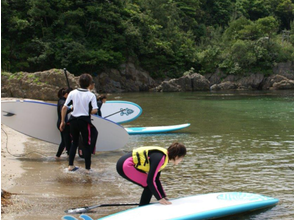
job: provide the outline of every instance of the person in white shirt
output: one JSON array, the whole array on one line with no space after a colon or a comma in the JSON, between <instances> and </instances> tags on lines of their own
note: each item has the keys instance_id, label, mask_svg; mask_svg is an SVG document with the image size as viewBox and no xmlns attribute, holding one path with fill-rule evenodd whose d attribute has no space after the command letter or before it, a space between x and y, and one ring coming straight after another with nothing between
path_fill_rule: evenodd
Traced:
<instances>
[{"instance_id":1,"label":"person in white shirt","mask_svg":"<svg viewBox=\"0 0 294 220\"><path fill-rule=\"evenodd\" d=\"M74 90L70 92L63 106L61 114L61 118L60 131L63 131L65 124L65 117L68 107L72 102L73 110L71 116L68 122L70 123L70 131L72 138L72 145L70 149L69 158L69 164L68 171L74 171L78 169L78 168L74 166L74 161L76 153L77 148L79 143L79 137L81 133L83 139L84 149L85 167L87 172L90 172L91 166L91 136L90 127L94 125L91 124L91 114L96 114L98 110L97 104L96 97L93 93L88 90L89 85L92 83L93 79L91 75L87 74L82 74L79 79L80 88Z\"/></svg>"}]
</instances>

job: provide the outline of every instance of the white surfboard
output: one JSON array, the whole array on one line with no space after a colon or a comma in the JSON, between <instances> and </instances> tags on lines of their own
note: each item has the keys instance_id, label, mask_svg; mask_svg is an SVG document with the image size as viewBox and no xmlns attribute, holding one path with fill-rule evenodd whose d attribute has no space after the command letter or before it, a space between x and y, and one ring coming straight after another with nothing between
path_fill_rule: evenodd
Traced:
<instances>
[{"instance_id":1,"label":"white surfboard","mask_svg":"<svg viewBox=\"0 0 294 220\"><path fill-rule=\"evenodd\" d=\"M117 123L124 123L129 122L136 119L137 118L142 114L142 108L138 105L132 102L124 101L107 101L102 105L101 109L102 117Z\"/></svg>"},{"instance_id":2,"label":"white surfboard","mask_svg":"<svg viewBox=\"0 0 294 220\"><path fill-rule=\"evenodd\" d=\"M29 136L35 138L55 144L59 144L61 140L60 133L57 127L57 105L55 104L45 102L29 100L10 100L10 101L1 101L1 122L11 128L19 132ZM109 151L118 149L124 147L128 140L128 134L123 127L109 120L101 118L97 116L92 116L92 123L97 129L99 133L96 145L96 151Z\"/></svg>"},{"instance_id":3,"label":"white surfboard","mask_svg":"<svg viewBox=\"0 0 294 220\"><path fill-rule=\"evenodd\" d=\"M220 193L213 193L193 196L171 200L172 204L170 205L162 205L158 203L135 208L124 211L101 218L99 220L123 220L134 219L147 220L153 219L160 220L171 220L169 219L178 220L192 219L194 220L216 218L232 215L273 206L279 202L279 200L274 198L256 194L240 192L224 192Z\"/></svg>"},{"instance_id":4,"label":"white surfboard","mask_svg":"<svg viewBox=\"0 0 294 220\"><path fill-rule=\"evenodd\" d=\"M174 131L178 130L183 129L190 126L190 123L186 123L186 124L175 125L167 126L163 126L145 127L135 127L125 128L129 135L137 134L147 134L158 133L162 133Z\"/></svg>"}]
</instances>

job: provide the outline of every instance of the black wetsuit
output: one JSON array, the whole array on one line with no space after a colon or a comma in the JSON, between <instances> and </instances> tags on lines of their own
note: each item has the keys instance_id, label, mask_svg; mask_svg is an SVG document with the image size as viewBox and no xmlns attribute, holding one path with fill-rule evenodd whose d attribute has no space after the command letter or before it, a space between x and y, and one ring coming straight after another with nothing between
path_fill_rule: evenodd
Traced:
<instances>
[{"instance_id":1,"label":"black wetsuit","mask_svg":"<svg viewBox=\"0 0 294 220\"><path fill-rule=\"evenodd\" d=\"M142 193L140 202L140 206L149 204L153 194L157 200L159 200L166 197L165 193L162 186L159 178L161 173L159 170L163 164L165 160L166 155L160 151L156 150L151 150L148 154L149 159L150 163L150 169L148 173L142 171L135 168L135 165L132 158L132 153L128 153L120 158L117 163L117 172L124 178L138 185L143 187L144 189Z\"/></svg>"},{"instance_id":2,"label":"black wetsuit","mask_svg":"<svg viewBox=\"0 0 294 220\"><path fill-rule=\"evenodd\" d=\"M68 155L69 155L69 153L71 145L70 128L69 123L68 125L67 115L65 120L66 124L64 130L61 132L60 130L61 138L61 142L59 145L58 152L57 150L56 157L60 157L65 147ZM58 118L57 125L58 131L60 126L61 120L61 110L63 106L66 99L66 98L63 97L59 99L57 105L57 112ZM70 108L67 112L67 114L72 111L70 110Z\"/></svg>"},{"instance_id":3,"label":"black wetsuit","mask_svg":"<svg viewBox=\"0 0 294 220\"><path fill-rule=\"evenodd\" d=\"M101 117L102 117L101 106L102 108L103 102L102 101L98 99L97 102L98 108L97 115Z\"/></svg>"}]
</instances>

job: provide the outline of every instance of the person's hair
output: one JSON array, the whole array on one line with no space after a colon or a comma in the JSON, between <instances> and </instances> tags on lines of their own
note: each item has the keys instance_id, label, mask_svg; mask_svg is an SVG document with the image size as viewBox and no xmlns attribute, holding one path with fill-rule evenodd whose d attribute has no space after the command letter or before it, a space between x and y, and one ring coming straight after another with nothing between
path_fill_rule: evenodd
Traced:
<instances>
[{"instance_id":1,"label":"person's hair","mask_svg":"<svg viewBox=\"0 0 294 220\"><path fill-rule=\"evenodd\" d=\"M177 142L172 144L171 144L168 149L168 155L170 160L174 160L177 156L180 157L184 157L186 154L186 147L182 144Z\"/></svg>"},{"instance_id":2,"label":"person's hair","mask_svg":"<svg viewBox=\"0 0 294 220\"><path fill-rule=\"evenodd\" d=\"M62 98L63 96L73 90L71 89L73 88L66 88L68 89L64 88L61 88L58 92L57 94L58 98Z\"/></svg>"},{"instance_id":3,"label":"person's hair","mask_svg":"<svg viewBox=\"0 0 294 220\"><path fill-rule=\"evenodd\" d=\"M81 88L86 89L90 86L89 85L93 82L93 79L91 75L86 73L82 74L79 78L79 84Z\"/></svg>"},{"instance_id":4,"label":"person's hair","mask_svg":"<svg viewBox=\"0 0 294 220\"><path fill-rule=\"evenodd\" d=\"M101 101L104 99L107 99L107 96L105 94L101 94L103 95L100 95L97 99Z\"/></svg>"}]
</instances>

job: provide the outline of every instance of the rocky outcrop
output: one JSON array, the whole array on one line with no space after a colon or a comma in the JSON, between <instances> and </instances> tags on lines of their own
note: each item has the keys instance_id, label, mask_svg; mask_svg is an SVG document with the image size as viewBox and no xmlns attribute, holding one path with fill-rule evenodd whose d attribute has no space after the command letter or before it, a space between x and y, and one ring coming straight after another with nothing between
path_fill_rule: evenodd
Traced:
<instances>
[{"instance_id":1,"label":"rocky outcrop","mask_svg":"<svg viewBox=\"0 0 294 220\"><path fill-rule=\"evenodd\" d=\"M215 90L273 90L290 89L294 89L294 65L291 61L287 63L281 63L276 66L273 70L274 75L266 76L260 73L248 73L244 75L227 75L223 73L218 69L215 73L202 75L195 73L188 75L182 77L178 79L171 79L167 81L162 82L160 85L150 91L167 92L196 91Z\"/></svg>"},{"instance_id":2,"label":"rocky outcrop","mask_svg":"<svg viewBox=\"0 0 294 220\"><path fill-rule=\"evenodd\" d=\"M134 92L147 91L152 88L158 84L149 76L149 73L136 67L133 63L127 63L120 66L119 70L113 69L101 73L94 77L95 85L98 92L108 93L127 92Z\"/></svg>"},{"instance_id":3,"label":"rocky outcrop","mask_svg":"<svg viewBox=\"0 0 294 220\"><path fill-rule=\"evenodd\" d=\"M67 87L67 82L63 70L59 69L52 69L47 71L31 73L23 72L13 73L1 72L1 85L2 83L1 93L2 97L11 97L26 98L44 100L57 100L57 93L60 88ZM148 72L138 69L132 63L128 63L121 66L119 70L111 69L106 72L103 72L93 77L95 84L96 91L100 93L136 92L145 91L149 91L149 89L154 87L158 84L149 76ZM77 77L67 71L70 87L75 88L79 87L78 82L79 77Z\"/></svg>"},{"instance_id":4,"label":"rocky outcrop","mask_svg":"<svg viewBox=\"0 0 294 220\"><path fill-rule=\"evenodd\" d=\"M1 73L1 97L11 97L26 98L42 100L57 100L57 93L59 89L63 87L67 88L67 82L63 70L59 69L51 69L51 70L40 72L31 73L23 72L13 73L15 74L4 72ZM76 88L78 85L78 78L68 72L68 77L69 83L72 88Z\"/></svg>"},{"instance_id":5,"label":"rocky outcrop","mask_svg":"<svg viewBox=\"0 0 294 220\"><path fill-rule=\"evenodd\" d=\"M294 89L294 63L282 63L276 66L273 70L274 74L269 76L259 73L249 73L245 75L227 75L218 70L215 73L202 75L197 73L191 73L180 78L166 80L160 83L160 84L151 78L147 72L138 68L130 62L123 65L118 69L111 69L98 74L92 78L95 82L96 91L99 93L135 92L145 91L168 92L199 91L216 90L271 90ZM52 101L57 100L57 91L63 87L67 87L67 84L63 69L52 69L47 71L31 73L23 72L13 73L1 72L1 93L2 97L11 97L26 98ZM72 88L78 88L78 77L68 72L69 83Z\"/></svg>"},{"instance_id":6,"label":"rocky outcrop","mask_svg":"<svg viewBox=\"0 0 294 220\"><path fill-rule=\"evenodd\" d=\"M210 90L247 90L260 89L265 78L263 74L254 74L252 73L242 77L240 76L230 75L224 78L221 83L211 85Z\"/></svg>"},{"instance_id":7,"label":"rocky outcrop","mask_svg":"<svg viewBox=\"0 0 294 220\"><path fill-rule=\"evenodd\" d=\"M170 79L172 80L162 82L159 86L158 86L152 91L165 92L174 92L193 91L204 91L209 90L209 86L210 82L203 76L197 73L193 73L193 74L186 75L180 78L176 79Z\"/></svg>"}]
</instances>

